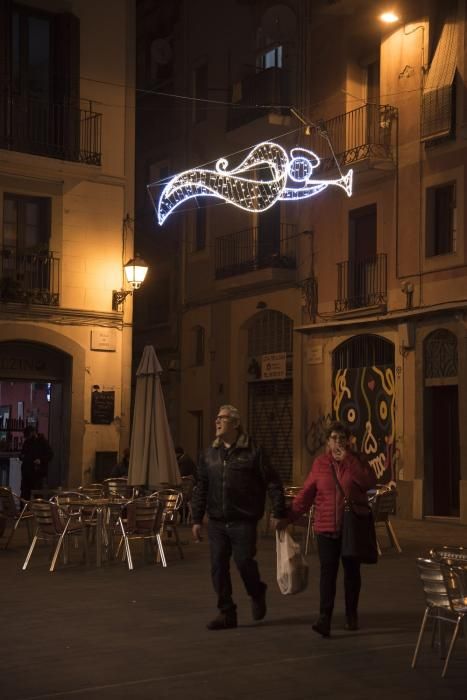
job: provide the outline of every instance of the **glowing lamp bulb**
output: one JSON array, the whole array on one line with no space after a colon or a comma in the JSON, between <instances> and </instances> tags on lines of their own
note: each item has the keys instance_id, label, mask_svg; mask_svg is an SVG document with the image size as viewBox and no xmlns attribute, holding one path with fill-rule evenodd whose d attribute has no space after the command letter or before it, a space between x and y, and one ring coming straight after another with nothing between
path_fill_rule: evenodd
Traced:
<instances>
[{"instance_id":1,"label":"glowing lamp bulb","mask_svg":"<svg viewBox=\"0 0 467 700\"><path fill-rule=\"evenodd\" d=\"M399 16L395 13L392 11L388 11L383 13L380 15L380 20L385 23L390 24L399 21Z\"/></svg>"}]
</instances>

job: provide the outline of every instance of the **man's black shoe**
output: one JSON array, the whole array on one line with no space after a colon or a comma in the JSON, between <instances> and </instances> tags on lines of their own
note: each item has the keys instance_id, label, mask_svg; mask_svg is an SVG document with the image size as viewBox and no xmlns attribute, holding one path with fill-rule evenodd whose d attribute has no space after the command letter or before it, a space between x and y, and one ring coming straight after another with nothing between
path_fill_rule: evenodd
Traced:
<instances>
[{"instance_id":1,"label":"man's black shoe","mask_svg":"<svg viewBox=\"0 0 467 700\"><path fill-rule=\"evenodd\" d=\"M252 598L251 605L253 619L257 621L264 619L267 611L266 600L266 593L267 587L265 584L263 591L258 597Z\"/></svg>"},{"instance_id":2,"label":"man's black shoe","mask_svg":"<svg viewBox=\"0 0 467 700\"><path fill-rule=\"evenodd\" d=\"M358 622L358 618L356 614L352 614L347 616L347 620L345 625L344 626L345 630L350 631L357 631L359 628Z\"/></svg>"},{"instance_id":3,"label":"man's black shoe","mask_svg":"<svg viewBox=\"0 0 467 700\"><path fill-rule=\"evenodd\" d=\"M214 630L231 629L237 627L237 615L235 609L234 611L224 612L220 612L219 615L207 624L207 630Z\"/></svg>"},{"instance_id":4,"label":"man's black shoe","mask_svg":"<svg viewBox=\"0 0 467 700\"><path fill-rule=\"evenodd\" d=\"M324 637L330 637L330 619L324 616L320 616L314 624L312 624L312 629L316 632Z\"/></svg>"}]
</instances>

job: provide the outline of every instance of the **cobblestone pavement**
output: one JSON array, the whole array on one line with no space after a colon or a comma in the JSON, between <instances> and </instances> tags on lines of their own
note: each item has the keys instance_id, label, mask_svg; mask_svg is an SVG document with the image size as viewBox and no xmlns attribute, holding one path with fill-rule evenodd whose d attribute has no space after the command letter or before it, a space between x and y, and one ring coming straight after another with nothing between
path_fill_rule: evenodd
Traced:
<instances>
[{"instance_id":1,"label":"cobblestone pavement","mask_svg":"<svg viewBox=\"0 0 467 700\"><path fill-rule=\"evenodd\" d=\"M208 542L192 543L189 529L182 528L185 559L180 561L176 548L168 545L168 568L143 562L141 553L135 552L135 571L129 572L123 562L109 562L100 569L82 566L78 552L72 552L72 563L50 574L47 569L47 550L42 546L25 573L20 569L27 550L19 538L9 551L0 551L2 653L0 663L0 697L4 700L74 699L195 700L302 700L343 697L347 700L446 698L460 700L467 696L467 639L458 640L445 680L440 677L442 660L426 639L416 670L409 668L424 605L414 558L434 544L467 544L467 527L442 522L393 520L403 549L401 556L388 549L384 533L380 537L386 549L377 566L364 567L360 612L361 630L353 633L344 631L342 584L340 580L332 637L324 640L310 630L318 603L318 565L315 552L310 554L310 582L307 591L295 596L281 596L275 581L275 538L260 536L258 557L263 577L269 585L267 618L258 624L252 621L248 599L235 572L232 579L240 618L238 629L210 633L204 626L216 613L209 575Z\"/></svg>"}]
</instances>

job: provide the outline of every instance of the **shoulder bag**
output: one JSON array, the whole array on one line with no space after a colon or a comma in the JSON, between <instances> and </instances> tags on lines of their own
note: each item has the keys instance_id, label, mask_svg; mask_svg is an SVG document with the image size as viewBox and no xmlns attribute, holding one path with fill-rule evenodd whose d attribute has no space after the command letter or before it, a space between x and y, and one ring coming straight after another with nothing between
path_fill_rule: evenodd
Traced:
<instances>
[{"instance_id":1,"label":"shoulder bag","mask_svg":"<svg viewBox=\"0 0 467 700\"><path fill-rule=\"evenodd\" d=\"M369 504L355 504L351 499L347 498L337 477L334 463L330 463L336 484L344 498L344 511L342 525L342 535L341 556L356 559L365 564L373 564L377 563L378 555L375 526L372 509ZM355 510L356 507L362 510L361 514Z\"/></svg>"}]
</instances>

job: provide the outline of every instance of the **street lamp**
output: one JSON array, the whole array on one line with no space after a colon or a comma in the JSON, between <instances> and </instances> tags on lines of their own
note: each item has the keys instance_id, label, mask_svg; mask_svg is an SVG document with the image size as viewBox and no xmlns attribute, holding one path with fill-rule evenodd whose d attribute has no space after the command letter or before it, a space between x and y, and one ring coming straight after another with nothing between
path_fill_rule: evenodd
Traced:
<instances>
[{"instance_id":1,"label":"street lamp","mask_svg":"<svg viewBox=\"0 0 467 700\"><path fill-rule=\"evenodd\" d=\"M127 282L131 285L132 289L128 290L113 290L112 295L112 308L114 311L118 311L118 307L122 304L127 296L133 293L134 290L139 289L145 278L148 270L148 266L144 260L137 254L134 258L130 259L124 266L125 275Z\"/></svg>"},{"instance_id":2,"label":"street lamp","mask_svg":"<svg viewBox=\"0 0 467 700\"><path fill-rule=\"evenodd\" d=\"M391 10L389 11L383 12L379 17L379 19L383 22L387 24L392 24L399 21L400 18L397 13Z\"/></svg>"}]
</instances>

